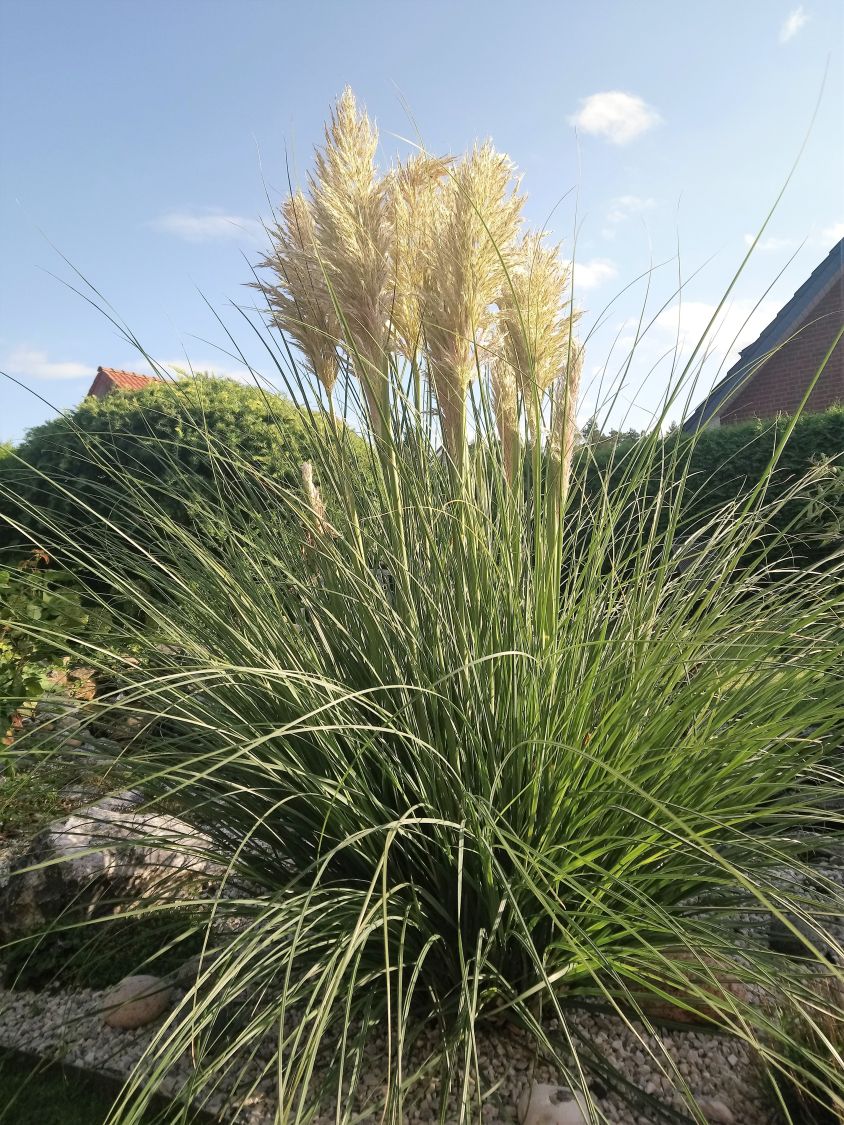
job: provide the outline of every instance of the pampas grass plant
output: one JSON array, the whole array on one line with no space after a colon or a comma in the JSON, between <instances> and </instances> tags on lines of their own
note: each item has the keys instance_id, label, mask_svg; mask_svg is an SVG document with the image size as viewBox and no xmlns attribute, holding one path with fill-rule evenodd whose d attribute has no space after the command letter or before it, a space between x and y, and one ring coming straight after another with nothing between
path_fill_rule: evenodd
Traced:
<instances>
[{"instance_id":1,"label":"pampas grass plant","mask_svg":"<svg viewBox=\"0 0 844 1125\"><path fill-rule=\"evenodd\" d=\"M263 497L259 519L221 491L218 513L228 532L212 545L137 501L137 527L145 517L169 546L166 559L115 528L108 557L92 559L55 520L43 544L64 561L100 573L116 618L113 651L64 639L87 663L119 667L119 690L98 700L97 710L139 717L143 733L121 763L152 809L163 803L196 827L222 873L216 890L189 903L204 918L207 948L194 985L156 1034L112 1113L113 1122L137 1122L158 1083L180 1073L177 1093L245 1121L250 1096L271 1089L277 1123L376 1120L400 1125L422 1104L438 1122L480 1122L495 1093L479 1042L514 1027L588 1100L594 1121L607 1120L585 1082L597 1070L612 1084L620 1077L579 1037L573 1011L598 1009L650 1027L654 1005L667 1000L750 1045L772 1076L782 1070L794 1036L753 999L762 993L798 1014L811 1003L813 943L795 963L768 950L769 917L806 919L822 929L838 887L808 867L818 830L840 840L841 821L827 806L841 779L833 757L844 719L841 557L800 574L774 564L765 481L688 538L679 520L683 491L691 486L681 451L664 465L657 431L630 453L619 484L590 500L571 486L582 351L569 275L557 249L527 228L513 164L486 143L459 160L422 154L379 174L376 128L346 91L333 114L308 189L283 203L259 280L270 323L300 354L293 365L267 340L293 396L312 403L315 378L330 418L343 413L370 437L375 485L352 494L339 430L329 426L298 491L251 468L250 493ZM666 1048L660 1060L685 1100L685 1121L703 1118ZM798 892L780 878L784 867L814 879ZM678 1120L677 1112L646 1099L652 1119ZM119 661L130 642L142 662Z\"/></svg>"}]
</instances>

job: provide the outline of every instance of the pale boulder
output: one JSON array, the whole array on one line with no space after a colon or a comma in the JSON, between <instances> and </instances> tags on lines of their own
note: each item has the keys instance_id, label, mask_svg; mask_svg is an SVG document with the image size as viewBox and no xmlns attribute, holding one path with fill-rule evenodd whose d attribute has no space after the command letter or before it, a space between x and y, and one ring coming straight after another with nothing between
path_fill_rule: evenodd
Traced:
<instances>
[{"instance_id":1,"label":"pale boulder","mask_svg":"<svg viewBox=\"0 0 844 1125\"><path fill-rule=\"evenodd\" d=\"M530 1086L525 1087L519 1101L518 1111L520 1125L589 1125L588 1104L583 1094L564 1085L532 1082Z\"/></svg>"},{"instance_id":2,"label":"pale boulder","mask_svg":"<svg viewBox=\"0 0 844 1125\"><path fill-rule=\"evenodd\" d=\"M214 867L204 858L210 846L208 840L177 818L138 811L124 798L106 800L63 818L38 833L11 866L8 880L0 889L0 944L41 931L59 918L90 918L120 911L126 904L142 899L171 899L185 881L206 879Z\"/></svg>"},{"instance_id":3,"label":"pale boulder","mask_svg":"<svg viewBox=\"0 0 844 1125\"><path fill-rule=\"evenodd\" d=\"M127 1030L145 1026L161 1016L170 1007L174 991L158 977L150 975L135 975L126 977L107 993L102 1002L103 1022L108 1026L118 1029Z\"/></svg>"}]
</instances>

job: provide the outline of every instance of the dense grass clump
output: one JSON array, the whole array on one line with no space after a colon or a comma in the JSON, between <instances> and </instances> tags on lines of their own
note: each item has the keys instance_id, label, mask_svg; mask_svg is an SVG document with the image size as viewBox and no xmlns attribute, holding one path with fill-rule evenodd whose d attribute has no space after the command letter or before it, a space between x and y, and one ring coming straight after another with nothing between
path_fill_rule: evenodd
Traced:
<instances>
[{"instance_id":1,"label":"dense grass clump","mask_svg":"<svg viewBox=\"0 0 844 1125\"><path fill-rule=\"evenodd\" d=\"M209 512L228 532L212 542L177 520L167 524L167 556L148 550L148 536L125 534L98 564L115 595L117 636L143 651L140 666L88 648L86 660L108 660L121 689L98 704L139 718L146 729L122 764L153 806L166 802L203 832L197 845L222 867L224 886L190 903L204 917L209 941L198 981L158 1036L115 1110L113 1121L137 1121L158 1078L189 1048L195 1067L185 1092L203 1100L225 1091L251 1056L261 1065L229 1103L233 1115L263 1077L274 1085L280 1122L302 1122L319 1109L346 1123L366 1115L398 1124L433 1088L441 1121L481 1121L490 1086L476 1047L484 1029L517 1026L581 1088L588 1069L612 1070L577 1038L569 1013L590 1005L649 1022L654 1002L667 999L752 1045L772 1080L794 1061L786 1014L812 1008L816 975L841 977L819 947L843 954L827 922L837 885L808 865L819 839L841 841L841 819L829 806L837 790L844 709L841 559L828 558L823 572L780 565L775 515L791 493L768 499L765 490L790 435L784 428L755 487L687 534L680 521L691 447L676 444L666 456L658 433L638 443L621 476L587 496L573 458L581 353L567 271L556 249L524 229L510 161L485 145L457 162L422 155L380 177L374 164L377 134L346 92L329 126L308 190L283 204L262 285L271 321L300 351L296 366L278 371L312 408L319 442L298 486L256 470L269 520L221 495ZM372 455L374 487L352 488L340 414L364 429ZM45 533L50 551L86 567L93 561L59 519ZM804 957L788 960L767 945L772 914L803 937ZM702 1118L667 1051L663 1060L695 1121ZM159 512L140 498L133 509L152 533ZM119 609L129 602L143 609L143 627ZM384 1073L367 1082L373 1046ZM178 492L189 496L195 479L186 468Z\"/></svg>"}]
</instances>

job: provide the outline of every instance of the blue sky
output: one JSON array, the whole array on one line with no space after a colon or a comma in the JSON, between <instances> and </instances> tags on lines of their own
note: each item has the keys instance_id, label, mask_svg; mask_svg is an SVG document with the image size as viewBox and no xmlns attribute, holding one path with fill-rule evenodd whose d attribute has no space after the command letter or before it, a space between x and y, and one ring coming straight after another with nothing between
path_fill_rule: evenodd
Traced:
<instances>
[{"instance_id":1,"label":"blue sky","mask_svg":"<svg viewBox=\"0 0 844 1125\"><path fill-rule=\"evenodd\" d=\"M624 391L618 410L630 409L629 424L642 425L667 379L667 365L649 368L674 341L678 322L687 342L705 324L777 194L804 139L826 73L826 83L805 153L761 244L736 287L706 377L732 356L731 341L749 342L844 232L844 9L839 0L714 0L694 5L668 0L344 0L0 0L0 120L3 129L0 207L0 369L27 386L0 377L0 439L18 439L28 427L81 400L98 364L144 370L143 363L107 320L70 289L76 268L97 287L156 359L235 373L241 365L216 349L228 346L206 298L242 336L251 363L264 363L231 305L254 300L244 284L261 249L261 223L286 186L286 159L303 176L331 102L347 82L379 123L386 158L403 148L397 137L422 135L429 150L461 152L476 138L491 136L523 169L530 219L550 227L570 247L577 227L575 284L588 328L601 323L588 344L585 411L596 401L599 373L617 368L644 297L644 282L622 290L655 263L648 308L657 316L633 373L643 389ZM673 291L684 280L682 314Z\"/></svg>"}]
</instances>

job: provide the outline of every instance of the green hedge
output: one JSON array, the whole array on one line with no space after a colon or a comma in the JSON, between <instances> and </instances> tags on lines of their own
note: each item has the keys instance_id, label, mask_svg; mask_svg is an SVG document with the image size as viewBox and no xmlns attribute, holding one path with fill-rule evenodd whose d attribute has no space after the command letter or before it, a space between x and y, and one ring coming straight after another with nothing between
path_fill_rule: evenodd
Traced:
<instances>
[{"instance_id":1,"label":"green hedge","mask_svg":"<svg viewBox=\"0 0 844 1125\"><path fill-rule=\"evenodd\" d=\"M678 432L668 433L654 453L654 468L650 483L651 490L667 484L661 464L675 464L690 471L684 493L684 521L690 529L701 524L720 508L744 495L761 479L789 419L782 417L764 422L753 422L708 429L694 436ZM828 480L806 490L806 496L787 503L770 525L778 530L792 524L791 548L803 559L818 559L842 542L844 527L844 474L841 463L844 451L844 408L837 406L820 413L804 414L798 419L784 449L766 495L774 502L821 461L834 461ZM609 481L610 488L617 487L644 437L623 436L619 438L599 438L581 450L577 475L588 496L596 496L604 481Z\"/></svg>"},{"instance_id":2,"label":"green hedge","mask_svg":"<svg viewBox=\"0 0 844 1125\"><path fill-rule=\"evenodd\" d=\"M302 461L317 459L325 423L280 396L225 379L198 376L172 383L162 382L132 393L113 393L102 399L87 398L77 408L31 430L16 452L17 458L0 459L0 489L5 513L27 527L36 526L30 504L83 538L92 530L105 534L103 524L85 514L85 503L125 531L148 530L150 504L160 509L164 525L170 516L181 525L201 526L218 535L212 521L225 505L245 505L259 514L267 497L265 481L299 488ZM368 451L362 439L347 429L353 475L367 476ZM21 537L0 519L0 545L16 548Z\"/></svg>"}]
</instances>

